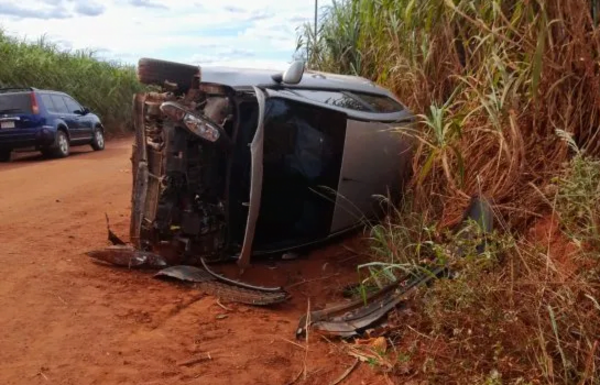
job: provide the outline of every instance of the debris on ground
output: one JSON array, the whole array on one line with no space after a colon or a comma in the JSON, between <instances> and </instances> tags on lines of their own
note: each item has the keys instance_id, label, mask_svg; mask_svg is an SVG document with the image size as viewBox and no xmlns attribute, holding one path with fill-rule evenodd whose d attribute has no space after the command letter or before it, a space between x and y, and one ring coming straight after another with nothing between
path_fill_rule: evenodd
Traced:
<instances>
[{"instance_id":1,"label":"debris on ground","mask_svg":"<svg viewBox=\"0 0 600 385\"><path fill-rule=\"evenodd\" d=\"M206 265L204 269L193 266L186 266L182 265L169 267L156 273L154 277L167 277L176 279L182 281L196 283L198 288L207 293L221 299L228 301L258 306L262 306L271 305L285 301L289 296L282 288L266 288L248 285L222 277L211 271Z\"/></svg>"},{"instance_id":2,"label":"debris on ground","mask_svg":"<svg viewBox=\"0 0 600 385\"><path fill-rule=\"evenodd\" d=\"M157 268L166 267L167 263L164 258L156 254L150 252L137 250L131 246L127 245L113 245L104 249L87 252L87 255L99 261L119 266L131 268L139 268L143 267L152 268Z\"/></svg>"},{"instance_id":3,"label":"debris on ground","mask_svg":"<svg viewBox=\"0 0 600 385\"><path fill-rule=\"evenodd\" d=\"M200 259L201 267L186 265L169 266L168 261L160 255L147 251L141 251L127 244L111 231L107 214L106 216L108 235L108 241L113 245L103 249L87 252L86 254L97 261L118 266L130 268L162 268L155 274L155 278L172 278L180 281L194 283L198 289L217 298L228 301L257 306L266 306L284 302L289 298L289 294L280 287L271 288L251 285L224 277L212 271L204 260Z\"/></svg>"},{"instance_id":4,"label":"debris on ground","mask_svg":"<svg viewBox=\"0 0 600 385\"><path fill-rule=\"evenodd\" d=\"M446 265L437 266L433 260L430 266L425 265L416 268L403 279L395 281L382 289L367 295L362 295L349 303L314 311L300 318L295 337L300 338L306 335L307 318L310 322L310 328L324 335L345 338L357 337L369 330L377 327L385 329L385 325L381 324L382 319L393 309L401 305L405 300L408 293L416 288L427 284L434 280L443 276L449 276ZM464 214L463 218L454 231L462 240L474 237L467 224L472 221L476 222L484 233L492 232L493 216L491 205L484 197L474 197ZM459 246L454 248L458 256L464 256L465 250ZM485 252L485 243L477 246L477 254ZM348 293L349 287L344 291Z\"/></svg>"},{"instance_id":5,"label":"debris on ground","mask_svg":"<svg viewBox=\"0 0 600 385\"><path fill-rule=\"evenodd\" d=\"M122 240L111 230L110 225L108 214L105 213L106 222L109 242L113 245L122 246L127 245L125 244L127 243Z\"/></svg>"},{"instance_id":6,"label":"debris on ground","mask_svg":"<svg viewBox=\"0 0 600 385\"><path fill-rule=\"evenodd\" d=\"M200 283L214 280L214 277L209 274L205 271L197 267L191 266L173 266L162 270L155 274L155 277L168 277L177 279L183 281L198 283Z\"/></svg>"},{"instance_id":7,"label":"debris on ground","mask_svg":"<svg viewBox=\"0 0 600 385\"><path fill-rule=\"evenodd\" d=\"M375 325L389 312L403 302L405 295L412 289L425 284L442 275L446 269L441 266L430 272L424 273L414 278L408 277L404 280L399 280L376 292L366 297L359 297L349 303L311 312L308 318L311 322L310 327L321 334L345 338L356 337ZM306 324L307 316L305 315L300 318L296 334L296 338L302 338L306 333Z\"/></svg>"}]
</instances>

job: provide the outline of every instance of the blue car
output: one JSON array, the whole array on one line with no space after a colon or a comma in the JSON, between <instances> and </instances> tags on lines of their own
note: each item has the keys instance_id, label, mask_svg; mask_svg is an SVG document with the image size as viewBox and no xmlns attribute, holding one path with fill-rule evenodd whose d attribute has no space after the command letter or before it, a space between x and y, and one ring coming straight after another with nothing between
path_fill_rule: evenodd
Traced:
<instances>
[{"instance_id":1,"label":"blue car","mask_svg":"<svg viewBox=\"0 0 600 385\"><path fill-rule=\"evenodd\" d=\"M81 105L70 96L62 92L36 89L32 88L0 88L0 162L10 162L12 151L18 149L30 149L41 151L45 157L62 158L69 156L71 146L84 145L91 145L94 150L98 151L103 150L105 145L104 128L99 117Z\"/></svg>"}]
</instances>

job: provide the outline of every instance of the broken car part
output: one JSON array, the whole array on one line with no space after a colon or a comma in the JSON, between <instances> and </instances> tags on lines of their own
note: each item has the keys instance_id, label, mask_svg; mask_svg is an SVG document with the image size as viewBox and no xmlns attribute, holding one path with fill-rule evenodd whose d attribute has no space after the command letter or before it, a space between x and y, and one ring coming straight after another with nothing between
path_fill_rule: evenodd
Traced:
<instances>
[{"instance_id":1,"label":"broken car part","mask_svg":"<svg viewBox=\"0 0 600 385\"><path fill-rule=\"evenodd\" d=\"M122 240L111 230L110 225L108 214L105 213L106 222L109 242L113 245L121 246L125 246L127 244Z\"/></svg>"},{"instance_id":2,"label":"broken car part","mask_svg":"<svg viewBox=\"0 0 600 385\"><path fill-rule=\"evenodd\" d=\"M215 280L215 278L204 270L197 267L191 266L174 266L161 270L155 274L155 277L168 277L184 281L198 283L206 282Z\"/></svg>"},{"instance_id":3,"label":"broken car part","mask_svg":"<svg viewBox=\"0 0 600 385\"><path fill-rule=\"evenodd\" d=\"M163 257L153 253L134 249L132 246L122 245L114 245L101 250L93 251L86 253L89 256L99 261L119 266L133 268L145 267L154 268L167 266L167 264Z\"/></svg>"},{"instance_id":4,"label":"broken car part","mask_svg":"<svg viewBox=\"0 0 600 385\"><path fill-rule=\"evenodd\" d=\"M445 271L445 267L438 267L430 272L422 272L411 278L394 282L383 289L364 298L359 298L349 303L311 312L308 316L304 315L300 318L295 338L300 338L306 335L307 318L310 322L309 327L323 334L345 338L357 336L364 330L377 322L404 300L404 296L411 290L427 283L440 276Z\"/></svg>"},{"instance_id":5,"label":"broken car part","mask_svg":"<svg viewBox=\"0 0 600 385\"><path fill-rule=\"evenodd\" d=\"M183 127L187 128L189 132L201 138L210 142L217 142L221 136L227 136L226 134L222 134L222 129L215 123L203 116L198 116L193 112L188 110L180 104L175 102L165 102L160 105L160 110L173 120L173 121L183 123Z\"/></svg>"},{"instance_id":6,"label":"broken car part","mask_svg":"<svg viewBox=\"0 0 600 385\"><path fill-rule=\"evenodd\" d=\"M262 306L271 305L283 302L288 299L288 294L281 289L267 289L260 287L256 287L246 284L240 285L240 283L229 280L217 275L208 269L207 270L192 266L173 266L160 271L154 276L159 277L168 277L198 284L198 288L206 293L228 301L258 306Z\"/></svg>"},{"instance_id":7,"label":"broken car part","mask_svg":"<svg viewBox=\"0 0 600 385\"><path fill-rule=\"evenodd\" d=\"M202 259L203 266L207 272L215 278L231 285L252 290L275 293L282 292L284 290L280 287L271 288L259 286L252 285L224 277L215 273L207 266L206 262Z\"/></svg>"},{"instance_id":8,"label":"broken car part","mask_svg":"<svg viewBox=\"0 0 600 385\"><path fill-rule=\"evenodd\" d=\"M428 271L424 265L409 279L394 282L381 290L371 294L365 298L359 298L349 303L315 311L301 317L296 333L298 339L306 334L307 319L311 321L309 327L319 332L332 336L347 338L359 335L362 331L378 322L390 311L402 303L407 293L417 287L428 283L447 274L447 267L439 266ZM468 208L466 209L462 220L454 230L455 234L464 240L475 237L468 225L472 221L476 222L485 236L493 230L493 211L491 205L485 197L473 197ZM465 249L459 246L455 251L459 257L465 256ZM485 250L486 243L477 246L477 253L482 254Z\"/></svg>"},{"instance_id":9,"label":"broken car part","mask_svg":"<svg viewBox=\"0 0 600 385\"><path fill-rule=\"evenodd\" d=\"M259 109L258 124L255 134L251 143L250 142L251 160L250 192L249 201L249 207L244 238L238 264L242 270L248 267L252 251L255 234L255 230L259 213L262 193L263 173L264 134L265 94L259 88L254 87Z\"/></svg>"}]
</instances>

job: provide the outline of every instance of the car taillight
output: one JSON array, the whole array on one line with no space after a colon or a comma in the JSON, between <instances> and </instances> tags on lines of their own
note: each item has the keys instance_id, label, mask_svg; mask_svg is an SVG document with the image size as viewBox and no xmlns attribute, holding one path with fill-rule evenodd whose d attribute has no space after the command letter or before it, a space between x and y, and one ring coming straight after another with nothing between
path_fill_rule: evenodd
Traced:
<instances>
[{"instance_id":1,"label":"car taillight","mask_svg":"<svg viewBox=\"0 0 600 385\"><path fill-rule=\"evenodd\" d=\"M39 114L39 108L35 95L36 94L32 92L30 95L31 101L31 106L33 114Z\"/></svg>"}]
</instances>

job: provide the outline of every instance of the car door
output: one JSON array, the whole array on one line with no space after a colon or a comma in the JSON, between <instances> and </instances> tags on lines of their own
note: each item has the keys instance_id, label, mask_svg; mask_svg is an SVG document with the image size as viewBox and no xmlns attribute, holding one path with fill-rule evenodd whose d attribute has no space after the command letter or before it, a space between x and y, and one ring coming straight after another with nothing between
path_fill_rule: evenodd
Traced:
<instances>
[{"instance_id":1,"label":"car door","mask_svg":"<svg viewBox=\"0 0 600 385\"><path fill-rule=\"evenodd\" d=\"M65 103L69 112L72 116L74 120L76 125L77 137L77 141L88 141L92 139L92 127L91 122L83 114L83 107L77 102L72 98L68 96L63 96L64 103Z\"/></svg>"},{"instance_id":2,"label":"car door","mask_svg":"<svg viewBox=\"0 0 600 385\"><path fill-rule=\"evenodd\" d=\"M71 141L76 141L80 140L81 136L80 132L78 130L78 123L75 115L70 112L62 96L58 94L51 94L50 97L51 98L55 116L65 122L67 126L69 132L69 136Z\"/></svg>"}]
</instances>

